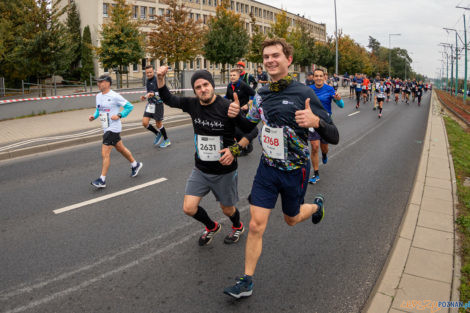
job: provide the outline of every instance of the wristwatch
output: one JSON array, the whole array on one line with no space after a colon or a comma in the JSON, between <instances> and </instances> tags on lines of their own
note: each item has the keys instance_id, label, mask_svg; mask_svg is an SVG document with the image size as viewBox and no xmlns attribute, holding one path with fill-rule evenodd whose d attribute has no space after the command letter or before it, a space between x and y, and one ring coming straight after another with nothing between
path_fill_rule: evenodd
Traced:
<instances>
[{"instance_id":1,"label":"wristwatch","mask_svg":"<svg viewBox=\"0 0 470 313\"><path fill-rule=\"evenodd\" d=\"M119 113L116 115L120 118L122 118L122 114L120 113Z\"/></svg>"}]
</instances>

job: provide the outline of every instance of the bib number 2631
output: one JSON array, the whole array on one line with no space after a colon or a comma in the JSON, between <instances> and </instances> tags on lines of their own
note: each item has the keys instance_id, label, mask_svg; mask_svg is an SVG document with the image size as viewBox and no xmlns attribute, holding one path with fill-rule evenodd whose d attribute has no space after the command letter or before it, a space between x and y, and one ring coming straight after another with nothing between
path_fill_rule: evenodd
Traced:
<instances>
[{"instance_id":1,"label":"bib number 2631","mask_svg":"<svg viewBox=\"0 0 470 313\"><path fill-rule=\"evenodd\" d=\"M278 128L270 127L264 124L262 131L262 144L263 150L267 156L275 159L279 159L284 160L285 158L284 143L283 128Z\"/></svg>"},{"instance_id":2,"label":"bib number 2631","mask_svg":"<svg viewBox=\"0 0 470 313\"><path fill-rule=\"evenodd\" d=\"M220 136L209 136L197 135L197 150L199 158L203 161L217 161L220 159L220 155L219 151L221 150L221 140Z\"/></svg>"}]
</instances>

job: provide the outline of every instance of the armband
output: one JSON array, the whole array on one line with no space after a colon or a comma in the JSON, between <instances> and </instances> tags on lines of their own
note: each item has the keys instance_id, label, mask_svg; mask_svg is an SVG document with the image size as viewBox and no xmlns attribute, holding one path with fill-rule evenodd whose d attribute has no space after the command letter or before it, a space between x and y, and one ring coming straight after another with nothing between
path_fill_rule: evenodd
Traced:
<instances>
[{"instance_id":1,"label":"armband","mask_svg":"<svg viewBox=\"0 0 470 313\"><path fill-rule=\"evenodd\" d=\"M236 157L240 155L242 147L241 149L241 146L237 143L236 143L233 145L228 147L231 153L234 157Z\"/></svg>"}]
</instances>

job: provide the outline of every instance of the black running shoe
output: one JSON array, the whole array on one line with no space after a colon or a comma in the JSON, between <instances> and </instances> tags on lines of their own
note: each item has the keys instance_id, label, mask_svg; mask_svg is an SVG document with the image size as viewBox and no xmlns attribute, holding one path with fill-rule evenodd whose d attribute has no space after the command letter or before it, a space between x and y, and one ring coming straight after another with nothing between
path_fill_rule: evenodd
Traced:
<instances>
[{"instance_id":1,"label":"black running shoe","mask_svg":"<svg viewBox=\"0 0 470 313\"><path fill-rule=\"evenodd\" d=\"M200 238L199 239L199 245L202 246L210 244L210 243L212 240L214 235L218 233L221 229L221 225L219 223L215 222L216 225L214 229L210 230L206 229L208 228L206 227L204 232Z\"/></svg>"},{"instance_id":2,"label":"black running shoe","mask_svg":"<svg viewBox=\"0 0 470 313\"><path fill-rule=\"evenodd\" d=\"M228 295L237 299L241 298L242 297L247 297L252 295L253 289L253 283L250 278L249 282L245 276L240 278L239 278L234 286L228 287L224 289L224 293Z\"/></svg>"},{"instance_id":3,"label":"black running shoe","mask_svg":"<svg viewBox=\"0 0 470 313\"><path fill-rule=\"evenodd\" d=\"M143 165L143 163L142 162L138 162L136 166L135 167L131 167L131 177L136 177L141 169Z\"/></svg>"},{"instance_id":4,"label":"black running shoe","mask_svg":"<svg viewBox=\"0 0 470 313\"><path fill-rule=\"evenodd\" d=\"M91 182L92 185L97 188L105 188L106 186L105 180L104 182L101 178L96 179L95 181Z\"/></svg>"},{"instance_id":5,"label":"black running shoe","mask_svg":"<svg viewBox=\"0 0 470 313\"><path fill-rule=\"evenodd\" d=\"M240 237L244 232L245 231L244 226L241 222L241 226L238 228L234 228L232 225L232 229L231 231L224 239L224 243L227 244L231 244L235 243L239 241Z\"/></svg>"},{"instance_id":6,"label":"black running shoe","mask_svg":"<svg viewBox=\"0 0 470 313\"><path fill-rule=\"evenodd\" d=\"M315 203L318 207L318 209L312 216L312 222L315 224L317 224L322 221L323 218L325 214L324 201L324 197L321 195L317 195L314 200L314 205Z\"/></svg>"}]
</instances>

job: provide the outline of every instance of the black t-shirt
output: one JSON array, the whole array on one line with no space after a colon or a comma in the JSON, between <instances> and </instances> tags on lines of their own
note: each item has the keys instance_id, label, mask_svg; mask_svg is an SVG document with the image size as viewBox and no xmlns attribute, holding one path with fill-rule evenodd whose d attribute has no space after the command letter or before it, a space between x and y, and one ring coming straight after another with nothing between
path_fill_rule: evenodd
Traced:
<instances>
[{"instance_id":1,"label":"black t-shirt","mask_svg":"<svg viewBox=\"0 0 470 313\"><path fill-rule=\"evenodd\" d=\"M160 96L165 103L171 107L182 109L185 112L189 113L192 119L193 126L195 137L195 143L197 135L214 136L222 136L223 140L223 148L229 147L235 143L235 120L227 116L229 106L231 101L216 95L216 100L211 104L204 106L200 104L199 100L195 97L181 97L172 95L166 85L159 89ZM237 169L237 163L236 158L231 165L225 166L218 161L203 161L199 158L196 146L195 160L195 164L198 169L207 174L215 174L219 175L229 173Z\"/></svg>"},{"instance_id":2,"label":"black t-shirt","mask_svg":"<svg viewBox=\"0 0 470 313\"><path fill-rule=\"evenodd\" d=\"M148 98L148 102L152 104L162 103L162 102L159 96L157 82L155 74L151 79L147 79L146 86L147 93L151 92L155 94L153 97Z\"/></svg>"}]
</instances>

